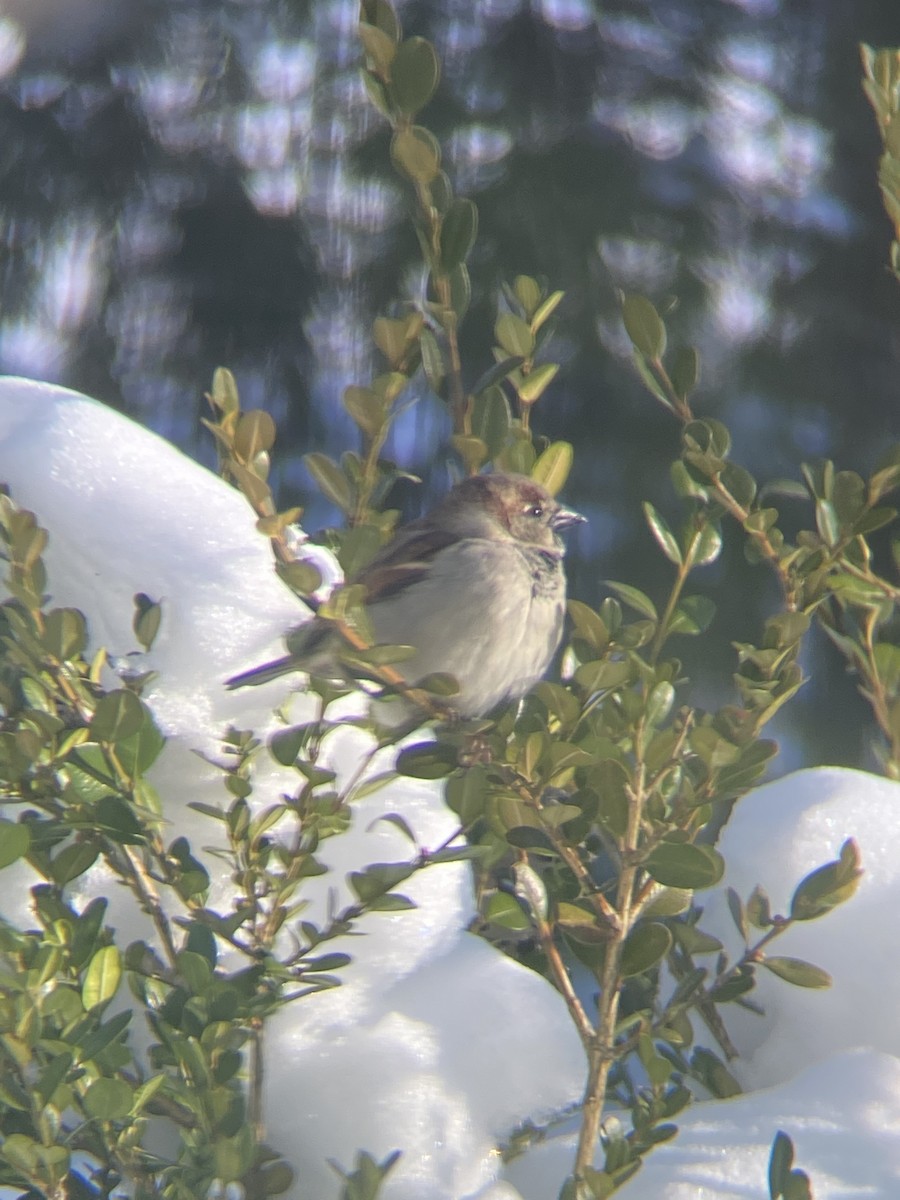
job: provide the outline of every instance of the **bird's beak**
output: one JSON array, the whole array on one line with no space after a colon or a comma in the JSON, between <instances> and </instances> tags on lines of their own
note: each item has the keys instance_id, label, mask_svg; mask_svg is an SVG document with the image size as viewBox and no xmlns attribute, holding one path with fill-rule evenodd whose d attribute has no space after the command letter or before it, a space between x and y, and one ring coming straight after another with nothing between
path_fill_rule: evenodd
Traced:
<instances>
[{"instance_id":1,"label":"bird's beak","mask_svg":"<svg viewBox=\"0 0 900 1200\"><path fill-rule=\"evenodd\" d=\"M577 524L586 523L588 518L576 511L564 508L560 508L553 516L550 521L551 528L555 531L561 530Z\"/></svg>"}]
</instances>

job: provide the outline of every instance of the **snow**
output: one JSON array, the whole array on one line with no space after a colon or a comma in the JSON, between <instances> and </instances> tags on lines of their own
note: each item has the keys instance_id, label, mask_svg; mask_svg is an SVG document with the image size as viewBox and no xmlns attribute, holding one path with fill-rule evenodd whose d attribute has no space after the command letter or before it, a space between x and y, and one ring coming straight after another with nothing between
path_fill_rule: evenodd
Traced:
<instances>
[{"instance_id":1,"label":"snow","mask_svg":"<svg viewBox=\"0 0 900 1200\"><path fill-rule=\"evenodd\" d=\"M732 886L744 900L759 883L770 896L773 913L788 914L793 889L810 870L837 858L844 839L853 836L860 848L864 872L855 897L823 918L796 924L770 946L772 954L799 957L827 970L835 981L830 989L810 990L788 986L763 969L752 997L767 1010L763 1019L732 1005L722 1012L742 1058L734 1072L744 1088L766 1087L784 1082L819 1058L824 1047L836 1052L860 1044L900 1057L900 1028L895 1007L879 999L900 995L900 926L888 915L900 910L900 857L896 852L896 839L885 835L900 829L900 784L853 770L829 768L801 771L760 788L743 799L724 832L719 846L728 866L722 887ZM733 958L743 947L724 904L724 890L712 896L700 925L720 938Z\"/></svg>"},{"instance_id":2,"label":"snow","mask_svg":"<svg viewBox=\"0 0 900 1200\"><path fill-rule=\"evenodd\" d=\"M392 1200L555 1200L573 1158L573 1135L553 1136L503 1168L496 1144L523 1121L538 1121L578 1100L583 1086L584 1058L560 997L546 982L464 931L473 911L470 872L464 864L449 864L419 874L403 888L419 904L415 912L371 915L361 936L327 946L353 955L340 988L295 1002L281 1011L266 1032L268 1138L298 1169L291 1200L332 1200L341 1188L326 1159L351 1167L358 1148L381 1158L397 1147L404 1152L382 1193ZM795 885L812 869L834 858L848 835L860 844L865 873L856 898L826 917L797 926L773 943L772 952L808 959L834 975L830 991L800 990L761 971L756 998L767 1010L762 1018L729 1006L722 1014L742 1057L731 1068L748 1091L730 1102L699 1102L680 1116L678 1138L652 1152L640 1173L616 1194L626 1200L735 1200L765 1195L766 1162L776 1130L788 1132L819 1200L900 1195L900 1035L895 998L900 992L898 925L900 785L859 772L827 768L802 771L765 786L741 800L721 840L730 884L745 900L756 883L766 887L775 912L786 912ZM221 773L213 764L221 734L230 724L268 734L278 725L271 712L289 693L291 681L227 693L222 680L279 652L282 632L307 614L274 576L269 549L242 497L161 439L86 397L52 385L0 378L0 478L51 532L46 558L53 603L80 607L88 618L94 644L124 655L134 648L132 597L139 590L163 602L163 624L145 664L160 674L146 698L170 741L151 775L170 816L198 854L216 838L214 823L185 807L188 801L223 804ZM320 855L334 870L316 884L310 918L324 913L329 886L348 899L345 875L370 863L409 857L403 834L377 816L401 811L424 846L439 846L456 828L436 783L400 779L356 803L350 833L323 843ZM153 934L122 888L97 866L79 882L82 898L110 893L110 918L123 942ZM327 759L344 779L372 747L369 736L346 724L326 744ZM719 889L703 895L702 928L724 940L733 956L743 948ZM26 923L29 869L19 864L3 874L3 915ZM294 785L291 774L261 756L252 802L263 807ZM212 903L227 904L230 884L217 870ZM293 721L311 710L302 694L291 701ZM385 770L391 753L383 751L368 770Z\"/></svg>"},{"instance_id":3,"label":"snow","mask_svg":"<svg viewBox=\"0 0 900 1200\"><path fill-rule=\"evenodd\" d=\"M810 1175L815 1200L888 1200L900 1194L900 1060L865 1049L832 1054L804 1070L787 1084L722 1102L696 1104L678 1119L679 1136L651 1152L638 1174L615 1193L616 1200L760 1200L767 1195L767 1169L772 1140L779 1129L789 1134L795 1146L795 1165ZM508 1178L526 1200L554 1200L574 1153L574 1138L570 1137L540 1145L508 1169Z\"/></svg>"}]
</instances>

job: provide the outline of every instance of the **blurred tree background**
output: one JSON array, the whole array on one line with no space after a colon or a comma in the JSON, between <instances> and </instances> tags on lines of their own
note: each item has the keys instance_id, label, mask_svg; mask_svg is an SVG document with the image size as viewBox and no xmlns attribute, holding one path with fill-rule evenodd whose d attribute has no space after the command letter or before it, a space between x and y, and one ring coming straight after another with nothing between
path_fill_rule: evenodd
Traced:
<instances>
[{"instance_id":1,"label":"blurred tree background","mask_svg":"<svg viewBox=\"0 0 900 1200\"><path fill-rule=\"evenodd\" d=\"M858 43L900 44L900 9L891 0L619 0L601 6L588 0L415 0L399 6L406 31L433 40L444 63L442 83L423 120L440 136L455 188L480 206L480 237L472 258L473 305L462 335L469 383L487 367L499 281L527 271L566 291L553 355L565 365L535 413L536 429L576 443L576 464L566 497L591 518L570 551L574 594L596 604L605 578L624 579L657 595L671 571L642 520L640 500L678 517L667 474L680 432L635 376L619 314L618 289L679 298L669 329L701 350L703 367L698 412L722 418L735 434L735 459L761 479L799 478L799 462L825 457L864 473L900 432L900 294L886 267L890 233L875 182L881 143L860 87ZM280 425L274 476L281 504L306 503L309 530L336 519L299 463L307 449L341 453L355 436L339 400L345 386L372 376L371 320L399 300L420 299L424 279L401 185L389 166L386 129L360 85L355 0L0 0L0 370L78 387L133 416L211 465L215 454L199 422L212 369L221 363L236 372L244 407L265 407ZM780 721L781 768L825 762L868 766L868 712L829 646L819 637L806 664L814 678ZM744 564L738 534L704 580L721 611L711 631L683 646L703 704L727 698L736 640L752 640L776 597L765 569ZM424 480L428 499L447 485L449 421L424 384L386 452ZM411 485L395 501L413 515L424 502Z\"/></svg>"}]
</instances>

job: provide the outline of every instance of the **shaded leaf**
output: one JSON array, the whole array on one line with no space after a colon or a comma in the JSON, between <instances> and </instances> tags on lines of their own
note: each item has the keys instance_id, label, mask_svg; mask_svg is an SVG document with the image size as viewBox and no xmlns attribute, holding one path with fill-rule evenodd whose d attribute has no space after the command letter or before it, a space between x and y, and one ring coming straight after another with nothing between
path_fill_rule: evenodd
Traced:
<instances>
[{"instance_id":1,"label":"shaded leaf","mask_svg":"<svg viewBox=\"0 0 900 1200\"><path fill-rule=\"evenodd\" d=\"M665 327L653 304L643 296L635 294L624 297L622 310L625 329L636 350L652 361L661 359L665 352L666 344L666 332Z\"/></svg>"},{"instance_id":2,"label":"shaded leaf","mask_svg":"<svg viewBox=\"0 0 900 1200\"><path fill-rule=\"evenodd\" d=\"M98 742L115 744L123 741L139 731L144 721L145 709L138 697L131 691L121 689L107 693L101 697L96 706L89 728L91 738Z\"/></svg>"},{"instance_id":3,"label":"shaded leaf","mask_svg":"<svg viewBox=\"0 0 900 1200\"><path fill-rule=\"evenodd\" d=\"M784 956L767 956L761 960L761 965L782 979L796 986L814 989L829 988L833 982L829 973L813 964L797 958Z\"/></svg>"},{"instance_id":4,"label":"shaded leaf","mask_svg":"<svg viewBox=\"0 0 900 1200\"><path fill-rule=\"evenodd\" d=\"M427 184L434 180L440 172L440 147L433 135L425 127L414 126L399 130L392 138L390 149L391 158L397 168L413 180L420 183Z\"/></svg>"},{"instance_id":5,"label":"shaded leaf","mask_svg":"<svg viewBox=\"0 0 900 1200\"><path fill-rule=\"evenodd\" d=\"M668 927L657 922L640 923L628 936L622 948L621 971L625 977L639 974L650 969L662 960L671 947L672 937Z\"/></svg>"},{"instance_id":6,"label":"shaded leaf","mask_svg":"<svg viewBox=\"0 0 900 1200\"><path fill-rule=\"evenodd\" d=\"M497 362L483 373L472 388L473 395L477 397L505 379L509 374L523 363L524 357L520 355L514 355Z\"/></svg>"},{"instance_id":7,"label":"shaded leaf","mask_svg":"<svg viewBox=\"0 0 900 1200\"><path fill-rule=\"evenodd\" d=\"M682 564L682 554L676 538L668 524L662 516L650 502L645 501L642 506L646 520L657 542L667 558L677 566Z\"/></svg>"},{"instance_id":8,"label":"shaded leaf","mask_svg":"<svg viewBox=\"0 0 900 1200\"><path fill-rule=\"evenodd\" d=\"M657 610L648 596L638 589L630 585L610 580L603 580L605 586L609 588L626 604L654 622L658 620Z\"/></svg>"},{"instance_id":9,"label":"shaded leaf","mask_svg":"<svg viewBox=\"0 0 900 1200\"><path fill-rule=\"evenodd\" d=\"M440 75L440 65L434 47L425 38L411 37L401 43L392 61L390 87L395 102L400 110L407 115L412 115L427 104L436 89Z\"/></svg>"},{"instance_id":10,"label":"shaded leaf","mask_svg":"<svg viewBox=\"0 0 900 1200\"><path fill-rule=\"evenodd\" d=\"M449 271L465 261L477 237L478 221L478 210L474 203L467 198L459 198L454 199L442 221L440 238L441 262L445 271Z\"/></svg>"}]
</instances>

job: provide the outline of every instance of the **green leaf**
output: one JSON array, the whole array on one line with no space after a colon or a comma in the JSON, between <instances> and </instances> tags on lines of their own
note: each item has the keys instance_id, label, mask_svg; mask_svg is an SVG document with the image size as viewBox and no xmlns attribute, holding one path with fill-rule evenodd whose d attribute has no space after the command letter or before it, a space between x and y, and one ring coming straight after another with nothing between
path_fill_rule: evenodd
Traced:
<instances>
[{"instance_id":1,"label":"green leaf","mask_svg":"<svg viewBox=\"0 0 900 1200\"><path fill-rule=\"evenodd\" d=\"M139 731L144 721L145 708L139 698L131 691L121 689L107 693L101 697L96 706L89 728L91 738L98 742L115 744L125 740Z\"/></svg>"},{"instance_id":2,"label":"green leaf","mask_svg":"<svg viewBox=\"0 0 900 1200\"><path fill-rule=\"evenodd\" d=\"M715 953L722 950L722 941L704 932L696 926L687 923L679 922L674 925L674 936L681 948L693 956L703 954Z\"/></svg>"},{"instance_id":3,"label":"green leaf","mask_svg":"<svg viewBox=\"0 0 900 1200\"><path fill-rule=\"evenodd\" d=\"M396 54L397 48L396 39L383 30L371 24L361 21L358 27L358 33L368 58L381 76L388 78L391 64Z\"/></svg>"},{"instance_id":4,"label":"green leaf","mask_svg":"<svg viewBox=\"0 0 900 1200\"><path fill-rule=\"evenodd\" d=\"M541 300L541 288L537 281L530 276L519 274L513 282L512 293L521 305L526 318L530 321Z\"/></svg>"},{"instance_id":5,"label":"green leaf","mask_svg":"<svg viewBox=\"0 0 900 1200\"><path fill-rule=\"evenodd\" d=\"M662 842L652 850L644 865L649 874L658 882L666 886L698 890L713 886L720 881L724 872L724 862L720 854L711 847L686 843Z\"/></svg>"},{"instance_id":6,"label":"green leaf","mask_svg":"<svg viewBox=\"0 0 900 1200\"><path fill-rule=\"evenodd\" d=\"M158 602L151 600L145 593L137 593L134 597L135 610L132 625L133 630L138 641L145 651L149 650L152 646L158 633L162 616L162 605Z\"/></svg>"},{"instance_id":7,"label":"green leaf","mask_svg":"<svg viewBox=\"0 0 900 1200\"><path fill-rule=\"evenodd\" d=\"M419 108L424 108L436 91L440 77L440 62L432 44L423 37L408 37L398 48L391 65L390 90L398 109L409 117L419 112Z\"/></svg>"},{"instance_id":8,"label":"green leaf","mask_svg":"<svg viewBox=\"0 0 900 1200\"><path fill-rule=\"evenodd\" d=\"M509 443L503 449L495 458L495 465L500 469L519 474L529 475L536 459L536 455L530 437L517 436Z\"/></svg>"},{"instance_id":9,"label":"green leaf","mask_svg":"<svg viewBox=\"0 0 900 1200\"><path fill-rule=\"evenodd\" d=\"M48 1103L59 1085L68 1073L73 1061L73 1053L67 1050L54 1056L42 1071L35 1084L35 1090L43 1105Z\"/></svg>"},{"instance_id":10,"label":"green leaf","mask_svg":"<svg viewBox=\"0 0 900 1200\"><path fill-rule=\"evenodd\" d=\"M352 385L345 389L342 399L344 407L358 426L367 436L372 437L379 432L385 421L386 407L382 397L369 388Z\"/></svg>"},{"instance_id":11,"label":"green leaf","mask_svg":"<svg viewBox=\"0 0 900 1200\"><path fill-rule=\"evenodd\" d=\"M663 552L670 561L678 567L683 563L682 554L676 538L666 521L650 502L644 501L643 508L645 518L656 540Z\"/></svg>"},{"instance_id":12,"label":"green leaf","mask_svg":"<svg viewBox=\"0 0 900 1200\"><path fill-rule=\"evenodd\" d=\"M574 451L570 443L562 441L552 443L542 452L531 469L531 478L542 485L553 497L564 487L573 463Z\"/></svg>"},{"instance_id":13,"label":"green leaf","mask_svg":"<svg viewBox=\"0 0 900 1200\"><path fill-rule=\"evenodd\" d=\"M426 742L403 749L397 759L396 769L398 774L420 779L435 779L445 777L458 766L458 753L454 747L438 743Z\"/></svg>"},{"instance_id":14,"label":"green leaf","mask_svg":"<svg viewBox=\"0 0 900 1200\"><path fill-rule=\"evenodd\" d=\"M815 870L805 877L795 890L791 903L790 918L801 921L814 919L825 914L851 897L855 892L862 874L861 859L856 841L848 838L842 846L839 859Z\"/></svg>"},{"instance_id":15,"label":"green leaf","mask_svg":"<svg viewBox=\"0 0 900 1200\"><path fill-rule=\"evenodd\" d=\"M459 454L469 474L476 473L486 461L490 455L489 447L481 438L470 436L453 434L451 440L454 450Z\"/></svg>"},{"instance_id":16,"label":"green leaf","mask_svg":"<svg viewBox=\"0 0 900 1200\"><path fill-rule=\"evenodd\" d=\"M381 397L383 401L390 401L406 386L407 378L400 369L410 350L417 342L419 333L425 324L422 313L414 312L403 318L394 319L379 316L373 323L373 339L392 368L392 373L386 376L381 376L379 382L383 380L385 387Z\"/></svg>"},{"instance_id":17,"label":"green leaf","mask_svg":"<svg viewBox=\"0 0 900 1200\"><path fill-rule=\"evenodd\" d=\"M418 905L408 897L399 893L389 892L369 902L368 906L372 911L391 912L398 912L414 910Z\"/></svg>"},{"instance_id":18,"label":"green leaf","mask_svg":"<svg viewBox=\"0 0 900 1200\"><path fill-rule=\"evenodd\" d=\"M831 499L837 516L842 526L850 526L861 516L866 505L866 486L861 476L851 471L840 471L835 474Z\"/></svg>"},{"instance_id":19,"label":"green leaf","mask_svg":"<svg viewBox=\"0 0 900 1200\"><path fill-rule=\"evenodd\" d=\"M84 1097L85 1108L90 1116L100 1120L117 1120L128 1116L134 1095L131 1088L123 1079L102 1077L96 1080L88 1087Z\"/></svg>"},{"instance_id":20,"label":"green leaf","mask_svg":"<svg viewBox=\"0 0 900 1200\"><path fill-rule=\"evenodd\" d=\"M671 683L664 681L655 686L648 697L645 707L645 722L652 727L657 727L665 721L671 712L675 697L675 690Z\"/></svg>"},{"instance_id":21,"label":"green leaf","mask_svg":"<svg viewBox=\"0 0 900 1200\"><path fill-rule=\"evenodd\" d=\"M303 724L277 730L272 736L269 743L269 748L273 758L282 766L289 767L294 764L309 734L309 724Z\"/></svg>"},{"instance_id":22,"label":"green leaf","mask_svg":"<svg viewBox=\"0 0 900 1200\"><path fill-rule=\"evenodd\" d=\"M536 309L530 319L532 330L536 333L552 314L564 297L565 293L562 291L555 291L546 298ZM526 306L526 313L531 310Z\"/></svg>"},{"instance_id":23,"label":"green leaf","mask_svg":"<svg viewBox=\"0 0 900 1200\"><path fill-rule=\"evenodd\" d=\"M717 606L710 598L700 595L689 595L680 599L671 617L668 628L668 633L695 636L707 631L715 616Z\"/></svg>"},{"instance_id":24,"label":"green leaf","mask_svg":"<svg viewBox=\"0 0 900 1200\"><path fill-rule=\"evenodd\" d=\"M78 877L90 868L97 859L99 851L98 847L88 842L76 842L63 848L52 860L50 867L52 877L54 882L61 886Z\"/></svg>"},{"instance_id":25,"label":"green leaf","mask_svg":"<svg viewBox=\"0 0 900 1200\"><path fill-rule=\"evenodd\" d=\"M494 334L498 343L507 354L525 359L530 357L534 349L534 338L530 328L524 320L514 313L507 312L500 315L495 324Z\"/></svg>"},{"instance_id":26,"label":"green leaf","mask_svg":"<svg viewBox=\"0 0 900 1200\"><path fill-rule=\"evenodd\" d=\"M467 310L471 301L471 284L469 274L465 264L460 263L449 273L450 299L450 307L455 315L457 323L461 321Z\"/></svg>"},{"instance_id":27,"label":"green leaf","mask_svg":"<svg viewBox=\"0 0 900 1200\"><path fill-rule=\"evenodd\" d=\"M770 1200L778 1200L783 1194L786 1181L792 1166L794 1155L794 1148L791 1140L783 1131L778 1131L773 1141L770 1155L768 1171L768 1181Z\"/></svg>"},{"instance_id":28,"label":"green leaf","mask_svg":"<svg viewBox=\"0 0 900 1200\"><path fill-rule=\"evenodd\" d=\"M226 415L238 412L240 407L237 385L233 374L228 368L219 367L214 370L211 392L211 398L216 408L221 412Z\"/></svg>"},{"instance_id":29,"label":"green leaf","mask_svg":"<svg viewBox=\"0 0 900 1200\"><path fill-rule=\"evenodd\" d=\"M505 892L496 892L488 901L485 912L486 919L492 923L506 929L519 931L529 929L531 925L530 921L522 907L513 896Z\"/></svg>"},{"instance_id":30,"label":"green leaf","mask_svg":"<svg viewBox=\"0 0 900 1200\"><path fill-rule=\"evenodd\" d=\"M633 681L635 670L629 661L598 660L582 664L575 670L574 681L577 686L590 693L618 689Z\"/></svg>"},{"instance_id":31,"label":"green leaf","mask_svg":"<svg viewBox=\"0 0 900 1200\"><path fill-rule=\"evenodd\" d=\"M276 428L271 415L263 410L251 410L241 415L238 421L234 438L234 452L241 461L247 464L253 463L260 454L267 453L274 445L276 434Z\"/></svg>"},{"instance_id":32,"label":"green leaf","mask_svg":"<svg viewBox=\"0 0 900 1200\"><path fill-rule=\"evenodd\" d=\"M46 614L43 639L44 645L49 653L59 661L64 662L73 659L83 652L87 639L87 631L85 619L79 610L72 608L56 608Z\"/></svg>"},{"instance_id":33,"label":"green leaf","mask_svg":"<svg viewBox=\"0 0 900 1200\"><path fill-rule=\"evenodd\" d=\"M546 363L536 367L526 375L522 376L522 381L517 387L517 393L522 403L527 404L533 404L538 400L555 377L559 370L559 364L553 363Z\"/></svg>"},{"instance_id":34,"label":"green leaf","mask_svg":"<svg viewBox=\"0 0 900 1200\"><path fill-rule=\"evenodd\" d=\"M81 995L83 1005L87 1011L107 1003L114 997L121 981L122 971L121 957L118 948L114 945L108 945L97 950L91 959L84 976Z\"/></svg>"},{"instance_id":35,"label":"green leaf","mask_svg":"<svg viewBox=\"0 0 900 1200\"><path fill-rule=\"evenodd\" d=\"M472 433L486 445L491 458L495 459L502 449L508 438L512 421L509 405L502 388L495 386L489 386L474 397L471 418Z\"/></svg>"},{"instance_id":36,"label":"green leaf","mask_svg":"<svg viewBox=\"0 0 900 1200\"><path fill-rule=\"evenodd\" d=\"M435 392L439 394L446 372L444 359L436 338L430 329L423 327L419 334L419 347L423 370L430 385Z\"/></svg>"},{"instance_id":37,"label":"green leaf","mask_svg":"<svg viewBox=\"0 0 900 1200\"><path fill-rule=\"evenodd\" d=\"M501 359L483 373L472 388L472 393L476 398L504 380L509 374L523 363L524 357L520 355Z\"/></svg>"},{"instance_id":38,"label":"green leaf","mask_svg":"<svg viewBox=\"0 0 900 1200\"><path fill-rule=\"evenodd\" d=\"M155 722L153 715L147 707L143 705L141 726L135 733L119 741L116 746L116 756L119 764L130 779L134 780L145 773L158 757L165 744L165 739Z\"/></svg>"},{"instance_id":39,"label":"green leaf","mask_svg":"<svg viewBox=\"0 0 900 1200\"><path fill-rule=\"evenodd\" d=\"M648 596L638 589L630 585L610 580L604 580L604 585L609 588L627 605L654 622L658 620L657 610Z\"/></svg>"},{"instance_id":40,"label":"green leaf","mask_svg":"<svg viewBox=\"0 0 900 1200\"><path fill-rule=\"evenodd\" d=\"M722 535L719 526L710 520L698 531L689 546L689 555L692 565L698 567L709 565L717 559L721 551L722 545Z\"/></svg>"},{"instance_id":41,"label":"green leaf","mask_svg":"<svg viewBox=\"0 0 900 1200\"><path fill-rule=\"evenodd\" d=\"M95 825L102 831L109 834L122 845L139 844L144 840L144 831L131 806L123 797L115 795L104 795L98 802L94 811Z\"/></svg>"},{"instance_id":42,"label":"green leaf","mask_svg":"<svg viewBox=\"0 0 900 1200\"><path fill-rule=\"evenodd\" d=\"M758 884L753 890L747 902L746 909L747 919L754 928L761 929L767 929L772 925L771 908L769 896Z\"/></svg>"},{"instance_id":43,"label":"green leaf","mask_svg":"<svg viewBox=\"0 0 900 1200\"><path fill-rule=\"evenodd\" d=\"M391 138L390 155L395 166L412 180L424 184L430 184L439 175L441 158L440 147L433 135L425 127L413 126L407 129L401 129Z\"/></svg>"},{"instance_id":44,"label":"green leaf","mask_svg":"<svg viewBox=\"0 0 900 1200\"><path fill-rule=\"evenodd\" d=\"M353 507L354 500L349 481L338 465L324 454L310 453L303 456L303 462L324 496L344 512L348 513Z\"/></svg>"},{"instance_id":45,"label":"green leaf","mask_svg":"<svg viewBox=\"0 0 900 1200\"><path fill-rule=\"evenodd\" d=\"M788 1177L784 1191L784 1200L813 1200L812 1188L808 1175L800 1169L794 1169Z\"/></svg>"},{"instance_id":46,"label":"green leaf","mask_svg":"<svg viewBox=\"0 0 900 1200\"><path fill-rule=\"evenodd\" d=\"M93 1059L112 1042L120 1037L129 1024L133 1015L131 1011L119 1012L107 1022L101 1025L86 1037L79 1041L76 1047L79 1062L84 1063Z\"/></svg>"},{"instance_id":47,"label":"green leaf","mask_svg":"<svg viewBox=\"0 0 900 1200\"><path fill-rule=\"evenodd\" d=\"M15 823L5 819L0 819L0 869L10 865L28 853L31 842L30 830L27 825Z\"/></svg>"},{"instance_id":48,"label":"green leaf","mask_svg":"<svg viewBox=\"0 0 900 1200\"><path fill-rule=\"evenodd\" d=\"M396 105L406 116L411 116L426 105L433 95L440 77L440 65L434 47L426 40L420 37L411 37L401 43L392 61L390 87Z\"/></svg>"},{"instance_id":49,"label":"green leaf","mask_svg":"<svg viewBox=\"0 0 900 1200\"><path fill-rule=\"evenodd\" d=\"M823 989L831 986L832 978L829 973L813 964L797 958L781 956L767 956L761 960L761 965L780 978L796 986L813 989Z\"/></svg>"},{"instance_id":50,"label":"green leaf","mask_svg":"<svg viewBox=\"0 0 900 1200\"><path fill-rule=\"evenodd\" d=\"M854 523L853 528L854 533L858 535L866 535L893 522L897 515L898 510L892 507L880 506L863 513Z\"/></svg>"},{"instance_id":51,"label":"green leaf","mask_svg":"<svg viewBox=\"0 0 900 1200\"><path fill-rule=\"evenodd\" d=\"M440 240L441 252L441 263L445 271L449 271L465 261L477 237L478 223L478 211L476 205L468 198L455 198L444 217L441 226Z\"/></svg>"},{"instance_id":52,"label":"green leaf","mask_svg":"<svg viewBox=\"0 0 900 1200\"><path fill-rule=\"evenodd\" d=\"M401 41L401 26L394 6L390 0L364 0L362 7L362 12L368 24L372 25L386 33L392 41L397 42Z\"/></svg>"},{"instance_id":53,"label":"green leaf","mask_svg":"<svg viewBox=\"0 0 900 1200\"><path fill-rule=\"evenodd\" d=\"M626 331L636 350L653 362L662 358L666 348L666 333L665 326L652 303L642 295L627 295L623 301L623 319Z\"/></svg>"},{"instance_id":54,"label":"green leaf","mask_svg":"<svg viewBox=\"0 0 900 1200\"><path fill-rule=\"evenodd\" d=\"M568 614L573 623L576 635L594 649L602 654L609 644L610 636L605 623L599 615L587 605L577 600L568 600L567 605Z\"/></svg>"},{"instance_id":55,"label":"green leaf","mask_svg":"<svg viewBox=\"0 0 900 1200\"><path fill-rule=\"evenodd\" d=\"M370 864L363 872L352 872L348 877L349 884L360 901L366 903L383 896L399 883L404 881L413 873L414 867L408 863Z\"/></svg>"},{"instance_id":56,"label":"green leaf","mask_svg":"<svg viewBox=\"0 0 900 1200\"><path fill-rule=\"evenodd\" d=\"M640 923L629 935L622 948L621 971L625 977L639 974L650 969L660 962L670 949L672 941L671 933L667 927L657 922Z\"/></svg>"},{"instance_id":57,"label":"green leaf","mask_svg":"<svg viewBox=\"0 0 900 1200\"><path fill-rule=\"evenodd\" d=\"M207 871L199 861L193 857L188 840L183 836L175 839L168 849L168 855L178 863L180 871L176 878L174 886L183 899L203 893L209 886L209 877Z\"/></svg>"},{"instance_id":58,"label":"green leaf","mask_svg":"<svg viewBox=\"0 0 900 1200\"><path fill-rule=\"evenodd\" d=\"M676 394L684 400L698 383L700 363L698 353L694 347L679 347L675 353L671 373L672 383Z\"/></svg>"},{"instance_id":59,"label":"green leaf","mask_svg":"<svg viewBox=\"0 0 900 1200\"><path fill-rule=\"evenodd\" d=\"M725 892L730 913L737 929L746 944L749 940L749 929L743 903L734 888L728 887Z\"/></svg>"}]
</instances>

